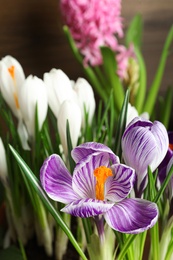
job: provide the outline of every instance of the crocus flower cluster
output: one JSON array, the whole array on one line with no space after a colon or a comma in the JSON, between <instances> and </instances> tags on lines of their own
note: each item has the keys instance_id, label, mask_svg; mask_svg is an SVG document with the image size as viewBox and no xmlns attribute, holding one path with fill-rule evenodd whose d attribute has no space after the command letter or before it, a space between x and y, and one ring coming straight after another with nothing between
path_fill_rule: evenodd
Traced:
<instances>
[{"instance_id":1,"label":"crocus flower cluster","mask_svg":"<svg viewBox=\"0 0 173 260\"><path fill-rule=\"evenodd\" d=\"M94 93L90 84L83 78L78 78L76 82L70 80L66 74L62 70L58 69L53 69L48 73L44 73L44 81L46 85L47 89L48 97L48 101L49 105L57 120L58 129L60 136L64 152L67 156L67 144L66 133L67 119L70 127L70 131L72 139L72 144L74 148L77 144L78 138L79 138L82 127L85 127L86 122L91 125L93 117L95 110L95 102Z\"/></svg>"},{"instance_id":2,"label":"crocus flower cluster","mask_svg":"<svg viewBox=\"0 0 173 260\"><path fill-rule=\"evenodd\" d=\"M126 164L134 168L136 173L137 180L136 191L138 195L142 193L147 183L147 175L148 167L150 167L151 171L155 171L164 158L168 150L168 137L167 130L161 122L157 121L152 122L141 117L136 117L129 123L122 137L122 145L123 157Z\"/></svg>"},{"instance_id":3,"label":"crocus flower cluster","mask_svg":"<svg viewBox=\"0 0 173 260\"><path fill-rule=\"evenodd\" d=\"M123 30L121 12L121 0L92 0L88 1L78 0L61 0L60 2L61 8L65 23L69 28L79 50L84 57L84 64L86 67L89 63L91 66L102 65L102 58L100 48L101 46L105 46L109 47L118 54L117 58L118 66L118 72L120 77L123 77L126 69L129 57L133 56L133 51L130 47L128 51L124 46L123 46L118 43L117 37L123 37Z\"/></svg>"},{"instance_id":4,"label":"crocus flower cluster","mask_svg":"<svg viewBox=\"0 0 173 260\"><path fill-rule=\"evenodd\" d=\"M43 81L35 76L30 75L26 79L23 70L19 62L14 58L9 55L5 57L0 61L0 88L2 95L4 99L11 109L14 115L18 118L19 122L18 127L18 131L24 148L28 148L27 142L28 136L34 139L35 131L35 114L36 106L37 104L38 121L40 130L46 117L47 113L48 104L47 99L46 87ZM26 131L25 125L28 129ZM24 126L23 121L25 124Z\"/></svg>"},{"instance_id":5,"label":"crocus flower cluster","mask_svg":"<svg viewBox=\"0 0 173 260\"><path fill-rule=\"evenodd\" d=\"M35 76L29 75L26 79L23 70L19 62L14 58L10 56L5 56L0 62L0 89L4 99L11 109L13 113L18 119L18 132L24 149L29 149L28 143L28 139L34 139L35 135L35 116L36 108L37 106L38 125L40 131L47 116L48 105L49 105L56 118L61 141L65 155L67 152L66 129L67 120L69 121L71 137L73 146L76 146L80 133L82 127L85 127L86 122L90 125L92 121L95 109L95 100L93 91L91 86L84 78L80 78L75 82L71 81L63 71L59 69L53 69L48 73L44 73L44 78L43 80Z\"/></svg>"},{"instance_id":6,"label":"crocus flower cluster","mask_svg":"<svg viewBox=\"0 0 173 260\"><path fill-rule=\"evenodd\" d=\"M72 176L59 156L60 155L54 154L46 159L40 171L40 177L42 185L49 197L56 201L57 201L67 204L62 210L62 211L78 217L86 218L87 217L91 217L95 218L103 216L110 227L118 231L128 233L139 233L153 226L157 220L158 216L157 204L145 200L128 198L128 196L132 190L135 177L134 169L119 162L119 158L113 153L113 151L103 144L92 142L88 142L78 146L72 150L72 157L76 163L76 166Z\"/></svg>"}]
</instances>

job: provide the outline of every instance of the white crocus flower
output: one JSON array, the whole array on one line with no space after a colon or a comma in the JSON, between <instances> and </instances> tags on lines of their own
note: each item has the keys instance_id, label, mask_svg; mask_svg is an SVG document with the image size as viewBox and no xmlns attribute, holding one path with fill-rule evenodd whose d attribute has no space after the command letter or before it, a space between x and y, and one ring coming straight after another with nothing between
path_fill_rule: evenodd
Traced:
<instances>
[{"instance_id":1,"label":"white crocus flower","mask_svg":"<svg viewBox=\"0 0 173 260\"><path fill-rule=\"evenodd\" d=\"M139 115L137 109L129 103L128 102L127 116L126 123L126 127L134 118L139 116L144 119L149 120L149 114L146 112L143 113Z\"/></svg>"},{"instance_id":2,"label":"white crocus flower","mask_svg":"<svg viewBox=\"0 0 173 260\"><path fill-rule=\"evenodd\" d=\"M80 108L78 104L73 101L67 100L65 101L64 101L60 108L58 118L58 129L61 141L62 146L65 154L67 156L68 151L67 147L66 128L67 124L67 120L68 120L70 129L70 133L71 137L72 145L74 148L77 144L78 138L79 138L82 120L82 117Z\"/></svg>"},{"instance_id":3,"label":"white crocus flower","mask_svg":"<svg viewBox=\"0 0 173 260\"><path fill-rule=\"evenodd\" d=\"M5 150L4 145L1 138L0 139L0 178L4 186L8 185L7 184L7 181L8 171L7 167L6 154Z\"/></svg>"},{"instance_id":4,"label":"white crocus flower","mask_svg":"<svg viewBox=\"0 0 173 260\"><path fill-rule=\"evenodd\" d=\"M9 55L5 57L0 61L0 87L3 98L11 109L14 115L19 119L21 118L20 105L19 106L18 95L20 90L25 79L25 76L22 68L20 64L16 59Z\"/></svg>"},{"instance_id":5,"label":"white crocus flower","mask_svg":"<svg viewBox=\"0 0 173 260\"><path fill-rule=\"evenodd\" d=\"M18 125L17 129L22 145L23 149L29 150L28 141L28 137L25 126L23 124L21 111L18 97L22 86L25 80L25 77L23 69L19 62L14 58L9 55L5 57L0 61L0 88L2 96L10 108L12 112L18 119Z\"/></svg>"},{"instance_id":6,"label":"white crocus flower","mask_svg":"<svg viewBox=\"0 0 173 260\"><path fill-rule=\"evenodd\" d=\"M82 112L82 123L84 127L85 125L85 115L87 112L88 116L88 123L91 124L95 110L96 103L95 102L94 93L92 88L90 84L83 78L78 78L76 82L73 87L77 95L79 104Z\"/></svg>"},{"instance_id":7,"label":"white crocus flower","mask_svg":"<svg viewBox=\"0 0 173 260\"><path fill-rule=\"evenodd\" d=\"M61 70L59 69L53 69L48 73L44 73L44 81L46 85L47 89L48 97L48 102L50 107L56 118L58 118L58 115L61 104L66 100L75 100L75 95L76 95L73 89L72 88L71 82L67 75Z\"/></svg>"},{"instance_id":8,"label":"white crocus flower","mask_svg":"<svg viewBox=\"0 0 173 260\"><path fill-rule=\"evenodd\" d=\"M45 84L42 80L35 76L29 75L25 81L19 94L19 102L21 107L22 115L28 131L29 134L33 139L35 135L35 120L36 104L37 106L38 120L39 130L41 130L43 123L44 122L47 115L48 102L47 99L47 92Z\"/></svg>"}]
</instances>

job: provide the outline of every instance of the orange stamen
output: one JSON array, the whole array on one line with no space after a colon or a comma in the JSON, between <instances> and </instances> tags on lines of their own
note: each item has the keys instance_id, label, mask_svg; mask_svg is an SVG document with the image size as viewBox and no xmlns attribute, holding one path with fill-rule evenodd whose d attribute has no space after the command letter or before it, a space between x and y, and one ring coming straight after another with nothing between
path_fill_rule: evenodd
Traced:
<instances>
[{"instance_id":1,"label":"orange stamen","mask_svg":"<svg viewBox=\"0 0 173 260\"><path fill-rule=\"evenodd\" d=\"M96 182L97 180L95 188L96 190L96 199L100 200L104 200L104 185L106 181L106 180L109 176L113 176L111 169L104 166L101 166L97 168L94 171L94 175L96 178Z\"/></svg>"},{"instance_id":2,"label":"orange stamen","mask_svg":"<svg viewBox=\"0 0 173 260\"><path fill-rule=\"evenodd\" d=\"M8 70L13 80L14 80L15 76L14 73L15 75L14 71L15 72L14 70L15 68L12 64L12 66L8 68Z\"/></svg>"},{"instance_id":3,"label":"orange stamen","mask_svg":"<svg viewBox=\"0 0 173 260\"><path fill-rule=\"evenodd\" d=\"M16 107L18 110L20 108L18 98L16 93L13 94Z\"/></svg>"}]
</instances>

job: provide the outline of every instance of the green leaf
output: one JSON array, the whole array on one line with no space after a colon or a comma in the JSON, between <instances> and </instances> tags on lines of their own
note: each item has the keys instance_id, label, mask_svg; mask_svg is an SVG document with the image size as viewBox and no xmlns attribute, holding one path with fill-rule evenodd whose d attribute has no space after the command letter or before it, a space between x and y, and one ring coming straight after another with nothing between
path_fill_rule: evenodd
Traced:
<instances>
[{"instance_id":1,"label":"green leaf","mask_svg":"<svg viewBox=\"0 0 173 260\"><path fill-rule=\"evenodd\" d=\"M56 222L62 229L66 234L73 245L81 257L82 259L87 260L87 259L81 248L79 246L76 240L71 232L63 220L60 215L53 206L49 200L48 196L47 195L41 186L41 185L40 181L39 181L31 170L14 148L10 145L9 145L13 155L14 155L15 158L21 169L26 176L26 177L35 191L38 195L42 201L45 207L50 213L54 218Z\"/></svg>"},{"instance_id":2,"label":"green leaf","mask_svg":"<svg viewBox=\"0 0 173 260\"><path fill-rule=\"evenodd\" d=\"M147 85L146 83L147 77L146 68L145 64L141 51L140 52L139 48L135 47L135 53L138 61L139 67L139 85L137 94L135 100L135 106L138 111L139 115L140 114L145 111L143 111L143 106L145 98Z\"/></svg>"},{"instance_id":3,"label":"green leaf","mask_svg":"<svg viewBox=\"0 0 173 260\"><path fill-rule=\"evenodd\" d=\"M68 158L70 166L70 171L73 172L75 165L75 163L73 159L72 160L71 152L73 148L71 139L70 128L69 122L67 119L66 128L67 143L68 151Z\"/></svg>"},{"instance_id":4,"label":"green leaf","mask_svg":"<svg viewBox=\"0 0 173 260\"><path fill-rule=\"evenodd\" d=\"M103 71L107 79L107 83L111 85L106 87L109 87L110 91L112 88L114 91L115 107L117 107L118 111L120 111L123 103L124 97L124 90L122 85L120 79L117 74L117 66L115 53L109 48L107 47L101 47L101 51L103 60Z\"/></svg>"},{"instance_id":5,"label":"green leaf","mask_svg":"<svg viewBox=\"0 0 173 260\"><path fill-rule=\"evenodd\" d=\"M126 45L129 46L129 44L133 43L135 46L136 47L140 48L141 46L142 40L143 24L142 18L141 15L137 14L132 20L130 23L130 24L126 33Z\"/></svg>"},{"instance_id":6,"label":"green leaf","mask_svg":"<svg viewBox=\"0 0 173 260\"><path fill-rule=\"evenodd\" d=\"M157 96L161 83L166 63L167 58L170 52L170 47L172 43L173 39L173 26L172 26L169 32L164 45L160 60L157 71L156 73L148 94L144 108L144 111L148 112L151 116L156 100Z\"/></svg>"},{"instance_id":7,"label":"green leaf","mask_svg":"<svg viewBox=\"0 0 173 260\"><path fill-rule=\"evenodd\" d=\"M8 248L3 250L0 250L0 259L3 260L23 260L22 254L21 254L20 250L13 246L12 246Z\"/></svg>"},{"instance_id":8,"label":"green leaf","mask_svg":"<svg viewBox=\"0 0 173 260\"><path fill-rule=\"evenodd\" d=\"M161 119L160 119L163 124L165 125L166 129L168 129L170 121L170 119L172 112L173 95L173 88L172 86L167 89L166 94L163 100L163 102L161 108Z\"/></svg>"},{"instance_id":9,"label":"green leaf","mask_svg":"<svg viewBox=\"0 0 173 260\"><path fill-rule=\"evenodd\" d=\"M128 109L129 95L130 91L128 90L127 89L125 96L123 104L119 118L116 132L115 141L115 154L119 156L121 156L121 142L122 136L124 132L126 125L127 109Z\"/></svg>"},{"instance_id":10,"label":"green leaf","mask_svg":"<svg viewBox=\"0 0 173 260\"><path fill-rule=\"evenodd\" d=\"M172 165L163 183L160 189L156 195L153 201L156 203L158 203L158 202L160 199L162 195L170 180L173 174L173 165Z\"/></svg>"}]
</instances>

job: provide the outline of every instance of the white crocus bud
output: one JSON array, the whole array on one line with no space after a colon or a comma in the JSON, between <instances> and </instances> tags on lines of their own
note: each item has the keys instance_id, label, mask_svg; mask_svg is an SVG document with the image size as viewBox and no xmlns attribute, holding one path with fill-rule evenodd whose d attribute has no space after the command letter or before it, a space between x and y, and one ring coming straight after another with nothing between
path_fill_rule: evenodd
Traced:
<instances>
[{"instance_id":1,"label":"white crocus bud","mask_svg":"<svg viewBox=\"0 0 173 260\"><path fill-rule=\"evenodd\" d=\"M21 117L19 101L18 100L18 95L23 83L25 79L25 76L22 68L20 64L16 59L11 56L5 56L0 62L0 87L3 98L11 109L13 113L18 119Z\"/></svg>"},{"instance_id":2,"label":"white crocus bud","mask_svg":"<svg viewBox=\"0 0 173 260\"><path fill-rule=\"evenodd\" d=\"M68 119L69 124L71 139L73 148L74 147L77 145L78 138L79 138L82 120L81 110L80 109L79 105L75 103L76 102L69 100L65 100L67 101L64 101L60 108L58 118L58 129L61 141L61 143L65 154L66 156L68 152L67 143L66 131L67 121Z\"/></svg>"},{"instance_id":3,"label":"white crocus bud","mask_svg":"<svg viewBox=\"0 0 173 260\"><path fill-rule=\"evenodd\" d=\"M87 112L88 116L88 123L91 124L95 110L96 102L95 103L94 93L92 88L90 84L83 78L78 78L76 82L73 87L75 91L77 94L78 100L82 113L82 125L85 126L85 115Z\"/></svg>"},{"instance_id":4,"label":"white crocus bud","mask_svg":"<svg viewBox=\"0 0 173 260\"><path fill-rule=\"evenodd\" d=\"M53 69L48 73L44 73L44 81L46 85L47 89L48 97L48 102L50 107L56 118L58 118L58 115L61 104L66 100L74 100L76 95L72 87L70 79L68 77L62 70L58 69Z\"/></svg>"},{"instance_id":5,"label":"white crocus bud","mask_svg":"<svg viewBox=\"0 0 173 260\"><path fill-rule=\"evenodd\" d=\"M22 115L28 131L29 135L34 138L35 134L35 119L36 105L37 107L38 121L39 129L40 131L47 115L48 104L47 97L47 92L45 84L42 80L35 76L29 75L25 81L19 94L19 102L21 107Z\"/></svg>"},{"instance_id":6,"label":"white crocus bud","mask_svg":"<svg viewBox=\"0 0 173 260\"><path fill-rule=\"evenodd\" d=\"M4 186L8 185L7 184L7 180L8 172L7 165L6 154L4 146L1 137L0 140L0 178Z\"/></svg>"}]
</instances>

